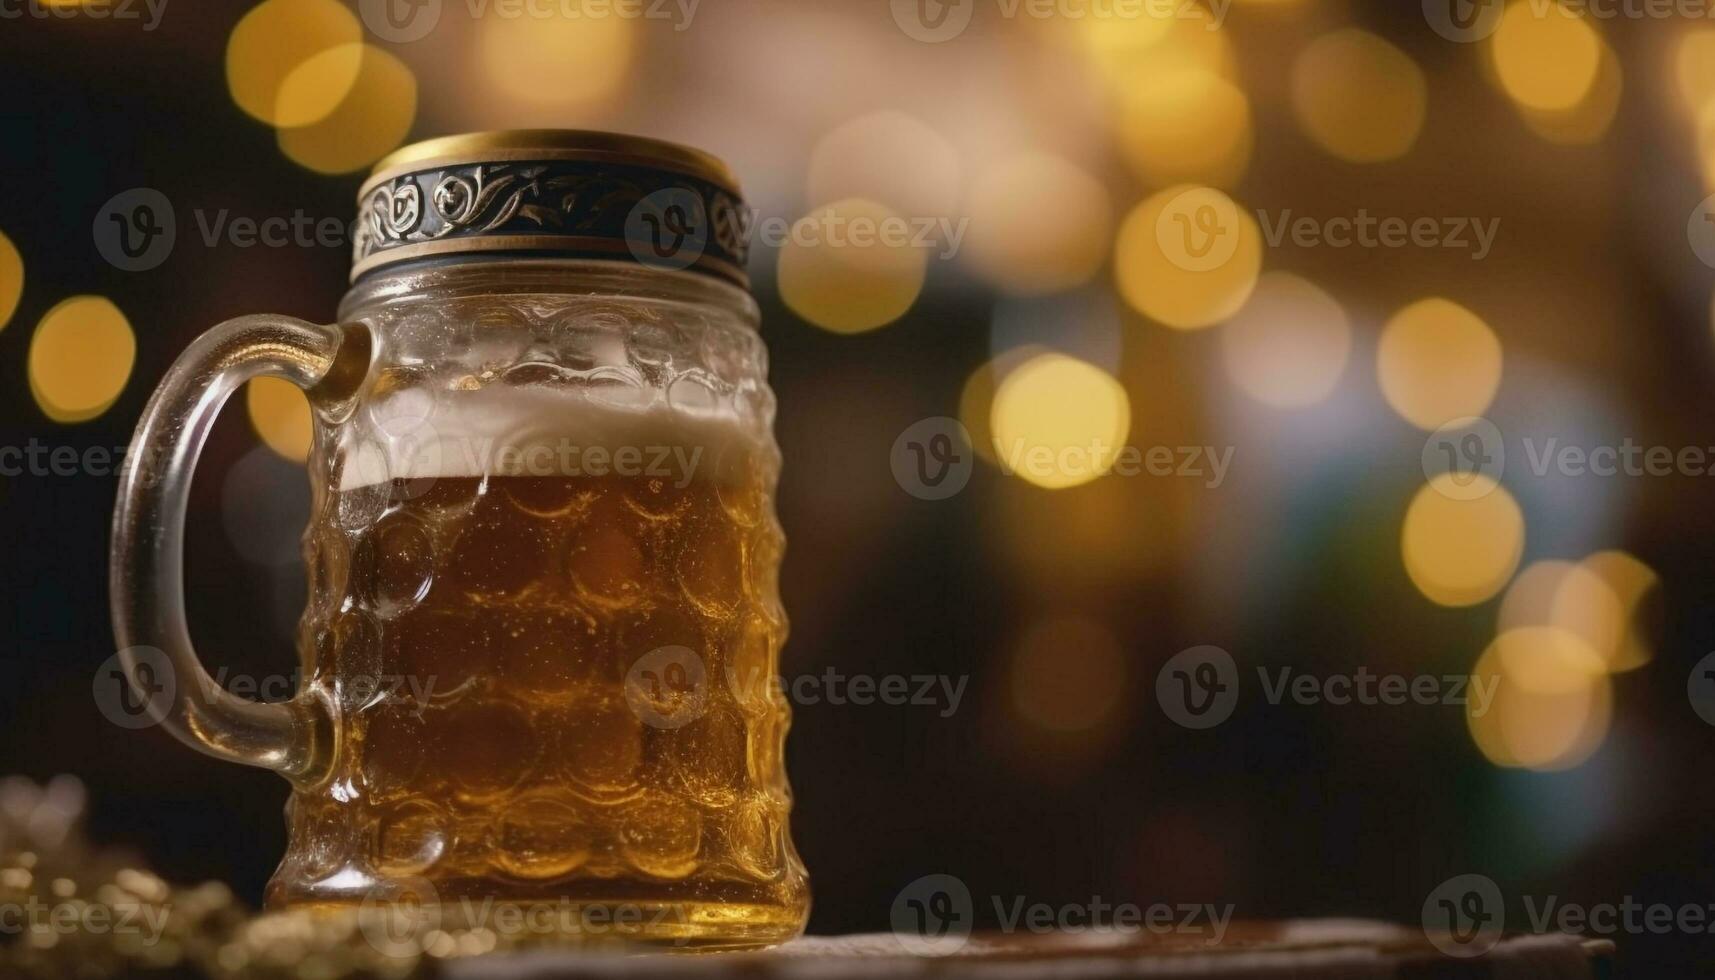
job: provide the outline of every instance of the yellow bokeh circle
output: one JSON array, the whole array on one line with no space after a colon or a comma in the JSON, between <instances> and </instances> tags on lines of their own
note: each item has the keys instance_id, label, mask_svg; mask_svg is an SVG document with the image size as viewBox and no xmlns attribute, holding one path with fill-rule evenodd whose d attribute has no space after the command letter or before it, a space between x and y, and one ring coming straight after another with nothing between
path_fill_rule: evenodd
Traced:
<instances>
[{"instance_id":1,"label":"yellow bokeh circle","mask_svg":"<svg viewBox=\"0 0 1715 980\"><path fill-rule=\"evenodd\" d=\"M1007 372L995 390L989 428L996 460L1005 471L1043 488L1058 489L1085 484L1107 473L1118 462L1130 430L1130 402L1122 385L1100 367L1060 353L1043 353Z\"/></svg>"},{"instance_id":2,"label":"yellow bokeh circle","mask_svg":"<svg viewBox=\"0 0 1715 980\"><path fill-rule=\"evenodd\" d=\"M235 103L246 113L273 126L296 127L315 123L334 111L357 81L361 60L349 46L362 41L360 21L348 8L334 0L265 0L244 16L234 28L228 40L225 61L228 86ZM305 63L333 49L344 49L343 54L319 60L314 71L300 72Z\"/></svg>"},{"instance_id":3,"label":"yellow bokeh circle","mask_svg":"<svg viewBox=\"0 0 1715 980\"><path fill-rule=\"evenodd\" d=\"M1436 604L1458 607L1481 603L1498 593L1516 571L1524 548L1525 532L1523 513L1510 493L1484 474L1474 478L1486 484L1480 496L1461 499L1453 495L1464 491L1452 483L1454 475L1443 473L1421 488L1408 506L1401 533L1402 560L1409 577L1419 591Z\"/></svg>"},{"instance_id":4,"label":"yellow bokeh circle","mask_svg":"<svg viewBox=\"0 0 1715 980\"><path fill-rule=\"evenodd\" d=\"M1315 40L1300 53L1293 66L1291 80L1292 103L1300 125L1315 142L1333 156L1355 163L1374 163L1398 158L1410 150L1423 127L1427 104L1427 83L1423 72L1407 54L1378 36L1356 29L1342 29Z\"/></svg>"},{"instance_id":5,"label":"yellow bokeh circle","mask_svg":"<svg viewBox=\"0 0 1715 980\"><path fill-rule=\"evenodd\" d=\"M910 242L909 222L888 207L861 197L839 201L813 211L795 223L779 253L778 285L783 301L802 319L835 333L857 333L881 327L901 317L915 303L926 278L927 253Z\"/></svg>"},{"instance_id":6,"label":"yellow bokeh circle","mask_svg":"<svg viewBox=\"0 0 1715 980\"><path fill-rule=\"evenodd\" d=\"M1537 0L1514 0L1502 15L1489 47L1495 74L1505 94L1525 108L1550 111L1567 110L1580 104L1595 86L1600 68L1603 44L1599 34L1584 17L1560 2Z\"/></svg>"},{"instance_id":7,"label":"yellow bokeh circle","mask_svg":"<svg viewBox=\"0 0 1715 980\"><path fill-rule=\"evenodd\" d=\"M1432 431L1454 419L1482 416L1498 391L1502 376L1503 358L1500 340L1480 317L1458 304L1442 298L1429 298L1404 307L1387 322L1378 345L1377 362L1378 381L1387 403L1404 418L1425 431Z\"/></svg>"},{"instance_id":8,"label":"yellow bokeh circle","mask_svg":"<svg viewBox=\"0 0 1715 980\"><path fill-rule=\"evenodd\" d=\"M417 85L414 75L402 61L378 47L359 44L328 52L317 57L338 60L353 52L358 53L361 66L356 83L330 115L309 126L281 129L276 136L282 152L296 163L322 174L343 174L364 169L403 142L416 115Z\"/></svg>"},{"instance_id":9,"label":"yellow bokeh circle","mask_svg":"<svg viewBox=\"0 0 1715 980\"><path fill-rule=\"evenodd\" d=\"M301 462L307 458L311 447L313 429L310 405L303 391L293 383L280 378L258 377L246 384L247 411L253 429L267 446L282 457Z\"/></svg>"},{"instance_id":10,"label":"yellow bokeh circle","mask_svg":"<svg viewBox=\"0 0 1715 980\"><path fill-rule=\"evenodd\" d=\"M8 237L0 232L0 330L6 326L15 312L21 297L24 283L24 267L21 255L16 247Z\"/></svg>"},{"instance_id":11,"label":"yellow bokeh circle","mask_svg":"<svg viewBox=\"0 0 1715 980\"><path fill-rule=\"evenodd\" d=\"M544 6L550 15L503 16L493 12L479 23L478 54L484 71L504 96L537 106L568 108L595 105L618 93L627 78L635 55L637 28L634 18L624 16L603 3L575 2L571 5Z\"/></svg>"},{"instance_id":12,"label":"yellow bokeh circle","mask_svg":"<svg viewBox=\"0 0 1715 980\"><path fill-rule=\"evenodd\" d=\"M93 419L107 410L123 391L134 364L136 343L131 327L122 312L103 296L81 295L62 300L42 317L32 337L28 355L28 374L32 395L43 412L54 421L72 423Z\"/></svg>"},{"instance_id":13,"label":"yellow bokeh circle","mask_svg":"<svg viewBox=\"0 0 1715 980\"><path fill-rule=\"evenodd\" d=\"M1118 232L1114 260L1116 282L1121 295L1132 308L1166 325L1180 329L1199 329L1223 321L1237 312L1248 299L1261 271L1262 235L1254 217L1215 190L1173 186L1144 200L1126 217ZM1201 259L1217 250L1226 257L1212 268L1204 268Z\"/></svg>"}]
</instances>

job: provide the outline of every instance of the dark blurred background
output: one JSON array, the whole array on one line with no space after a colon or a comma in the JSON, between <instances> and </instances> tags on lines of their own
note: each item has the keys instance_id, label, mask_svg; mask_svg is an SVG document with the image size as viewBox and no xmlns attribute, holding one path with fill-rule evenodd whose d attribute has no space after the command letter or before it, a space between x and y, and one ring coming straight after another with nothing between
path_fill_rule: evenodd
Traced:
<instances>
[{"instance_id":1,"label":"dark blurred background","mask_svg":"<svg viewBox=\"0 0 1715 980\"><path fill-rule=\"evenodd\" d=\"M729 161L761 216L790 222L862 199L907 219L945 219L964 231L957 248L885 251L833 269L764 244L752 253L787 465L778 503L790 544L782 584L793 625L782 673L969 678L955 712L941 705L799 704L789 747L795 838L813 877L813 933L883 930L898 890L932 871L959 875L982 900L1233 902L1239 917L1354 916L1418 922L1426 895L1456 873L1488 874L1508 897L1509 927L1529 927L1521 899L1704 906L1715 900L1715 840L1698 662L1715 647L1710 477L1691 470L1602 476L1532 468L1544 446L1715 446L1708 206L1715 152L1715 28L1699 17L1505 10L1472 41L1415 3L1253 0L1122 17L1069 0L1039 14L994 0L947 4L716 0L639 17L510 16L448 0L422 37L335 0L169 3L163 9L6 4L1 25L0 447L123 447L152 388L193 336L224 318L264 310L329 321L346 285L353 196L370 163L405 140L528 125L613 129L689 142ZM223 879L254 904L284 845L285 782L270 773L211 762L156 730L128 732L105 721L91 692L113 647L106 607L107 544L116 478L88 467L0 477L0 772L79 775L91 790L91 836L132 848L174 880ZM295 542L307 512L301 403L264 388L229 405L198 468L187 551L191 623L205 662L255 677L289 671L304 582ZM1139 446L1231 449L1225 478L1110 474L1085 482L1010 474L993 464L992 439L1073 440L1066 428ZM1504 693L1483 718L1448 705L1269 704L1256 667L1313 675L1498 675ZM1215 188L1265 233L1215 272L1189 274L1158 230L1186 184ZM1177 652L1205 644L1230 652L1245 683L1231 721L1201 732L1176 725L1157 702L1157 672ZM986 457L957 497L923 501L893 477L894 442L911 424L958 416ZM1438 425L1463 415L1489 418L1508 452L1501 486L1468 507L1427 485ZM1335 245L1329 221L1369 216L1494 222L1493 244ZM140 187L171 203L176 240L136 272L115 266L103 218L134 213ZM1617 934L1623 965L1644 972L1715 963L1707 934ZM210 224L297 216L342 223L335 240L242 245ZM1267 241L1270 226L1306 216L1323 235ZM927 13L971 20L959 35L936 41ZM1480 657L1510 631L1517 656ZM1594 671L1544 636L1600 658Z\"/></svg>"}]
</instances>

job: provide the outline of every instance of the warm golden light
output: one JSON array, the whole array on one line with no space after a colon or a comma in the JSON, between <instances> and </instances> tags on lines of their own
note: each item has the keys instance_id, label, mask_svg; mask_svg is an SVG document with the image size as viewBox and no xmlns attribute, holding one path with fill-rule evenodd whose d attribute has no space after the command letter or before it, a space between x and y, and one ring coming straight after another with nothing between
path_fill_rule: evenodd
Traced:
<instances>
[{"instance_id":1,"label":"warm golden light","mask_svg":"<svg viewBox=\"0 0 1715 980\"><path fill-rule=\"evenodd\" d=\"M285 156L312 171L329 174L349 173L365 168L402 143L416 116L417 80L403 62L382 49L368 45L354 45L360 49L361 67L356 84L332 113L312 126L279 130L278 143ZM329 52L327 58L343 58L344 52Z\"/></svg>"},{"instance_id":2,"label":"warm golden light","mask_svg":"<svg viewBox=\"0 0 1715 980\"><path fill-rule=\"evenodd\" d=\"M1315 142L1332 155L1351 162L1372 163L1398 158L1410 150L1421 131L1426 113L1427 84L1423 73L1407 54L1378 36L1356 29L1342 29L1315 40L1300 53L1293 66L1291 84L1293 106L1301 126Z\"/></svg>"},{"instance_id":3,"label":"warm golden light","mask_svg":"<svg viewBox=\"0 0 1715 980\"><path fill-rule=\"evenodd\" d=\"M359 20L346 6L333 0L266 0L248 12L231 31L226 51L227 82L233 99L247 114L275 126L296 127L315 123L332 113L357 82L361 61L352 47L363 39ZM300 70L314 58L317 65L308 72ZM319 57L337 49L340 53L331 57Z\"/></svg>"},{"instance_id":4,"label":"warm golden light","mask_svg":"<svg viewBox=\"0 0 1715 980\"><path fill-rule=\"evenodd\" d=\"M1469 310L1444 298L1431 298L1414 303L1395 314L1385 326L1378 347L1377 364L1378 380L1385 399L1400 415L1423 430L1432 431L1454 419L1483 415L1500 387L1503 357L1500 341L1486 323Z\"/></svg>"},{"instance_id":5,"label":"warm golden light","mask_svg":"<svg viewBox=\"0 0 1715 980\"><path fill-rule=\"evenodd\" d=\"M1489 47L1497 78L1507 95L1523 106L1539 110L1558 111L1571 109L1583 101L1595 85L1600 67L1602 42L1598 33L1584 17L1559 2L1536 0L1514 0L1502 15Z\"/></svg>"},{"instance_id":6,"label":"warm golden light","mask_svg":"<svg viewBox=\"0 0 1715 980\"><path fill-rule=\"evenodd\" d=\"M869 114L847 122L821 138L812 152L807 179L807 200L833 201L859 197L879 202L910 218L929 218L952 214L957 205L962 174L959 156L951 144L921 120L904 113L890 110Z\"/></svg>"},{"instance_id":7,"label":"warm golden light","mask_svg":"<svg viewBox=\"0 0 1715 980\"><path fill-rule=\"evenodd\" d=\"M1510 493L1486 476L1478 475L1473 478L1486 484L1478 496L1469 496L1472 487L1455 485L1453 474L1440 474L1418 491L1408 507L1401 533L1402 558L1408 575L1420 592L1437 604L1453 607L1475 605L1495 595L1515 572L1524 548L1525 527L1522 512Z\"/></svg>"},{"instance_id":8,"label":"warm golden light","mask_svg":"<svg viewBox=\"0 0 1715 980\"><path fill-rule=\"evenodd\" d=\"M1715 28L1704 28L1685 32L1680 37L1675 48L1674 61L1675 78L1684 107L1694 115L1715 100Z\"/></svg>"},{"instance_id":9,"label":"warm golden light","mask_svg":"<svg viewBox=\"0 0 1715 980\"><path fill-rule=\"evenodd\" d=\"M1209 188L1182 186L1165 189L1142 202L1126 217L1118 233L1114 260L1116 281L1122 298L1134 309L1166 325L1180 329L1199 329L1221 322L1240 310L1255 287L1262 262L1262 234L1254 218L1219 191Z\"/></svg>"},{"instance_id":10,"label":"warm golden light","mask_svg":"<svg viewBox=\"0 0 1715 980\"><path fill-rule=\"evenodd\" d=\"M573 0L578 6L569 12L554 6L549 16L500 16L497 12L483 18L479 25L479 56L486 73L505 96L538 106L573 108L594 105L614 95L627 78L635 53L637 29L633 18L620 15L604 4Z\"/></svg>"},{"instance_id":11,"label":"warm golden light","mask_svg":"<svg viewBox=\"0 0 1715 980\"><path fill-rule=\"evenodd\" d=\"M1606 734L1612 711L1611 687L1599 657L1573 633L1552 627L1536 626L1508 630L1499 634L1473 667L1466 709L1467 725L1477 746L1492 763L1505 767L1550 771L1570 768L1584 761L1599 747Z\"/></svg>"},{"instance_id":12,"label":"warm golden light","mask_svg":"<svg viewBox=\"0 0 1715 980\"><path fill-rule=\"evenodd\" d=\"M999 360L986 362L971 373L962 387L959 404L959 419L969 433L972 446L980 458L992 463L996 462L993 436L990 424L994 398L1000 380L1007 372Z\"/></svg>"},{"instance_id":13,"label":"warm golden light","mask_svg":"<svg viewBox=\"0 0 1715 980\"><path fill-rule=\"evenodd\" d=\"M1653 569L1632 555L1616 549L1593 553L1578 564L1580 568L1600 578L1618 603L1619 617L1610 621L1592 620L1581 612L1577 592L1557 596L1556 608L1567 621L1575 625L1606 659L1608 670L1617 673L1635 669L1653 660L1653 650L1644 627L1643 605L1659 585L1659 578Z\"/></svg>"},{"instance_id":14,"label":"warm golden light","mask_svg":"<svg viewBox=\"0 0 1715 980\"><path fill-rule=\"evenodd\" d=\"M1034 625L1022 634L1008 671L1013 708L1025 722L1052 733L1076 733L1095 729L1115 715L1128 675L1126 659L1110 630L1084 618L1051 619Z\"/></svg>"},{"instance_id":15,"label":"warm golden light","mask_svg":"<svg viewBox=\"0 0 1715 980\"><path fill-rule=\"evenodd\" d=\"M1105 371L1086 362L1058 353L1043 353L1016 367L1001 380L995 392L990 424L994 453L1004 470L1038 486L1053 489L1075 486L1099 478L1114 466L1130 432L1130 402L1122 385Z\"/></svg>"},{"instance_id":16,"label":"warm golden light","mask_svg":"<svg viewBox=\"0 0 1715 980\"><path fill-rule=\"evenodd\" d=\"M121 311L104 297L85 295L68 298L49 310L38 324L29 346L28 370L31 392L42 411L53 421L71 423L93 419L107 410L123 390L134 364L136 345L132 329Z\"/></svg>"},{"instance_id":17,"label":"warm golden light","mask_svg":"<svg viewBox=\"0 0 1715 980\"><path fill-rule=\"evenodd\" d=\"M881 327L899 318L915 303L926 278L927 253L911 245L908 238L887 232L908 227L902 216L882 204L855 197L827 205L798 220L779 254L778 285L783 301L802 319L835 333L857 333Z\"/></svg>"},{"instance_id":18,"label":"warm golden light","mask_svg":"<svg viewBox=\"0 0 1715 980\"><path fill-rule=\"evenodd\" d=\"M1112 202L1104 186L1074 163L1049 153L1029 152L1005 158L976 175L965 207L969 218L962 255L976 275L1002 291L1015 294L1038 294L1062 291L1086 283L1098 273L1112 240Z\"/></svg>"},{"instance_id":19,"label":"warm golden light","mask_svg":"<svg viewBox=\"0 0 1715 980\"><path fill-rule=\"evenodd\" d=\"M21 255L11 240L0 232L0 330L6 326L15 312L21 297L24 283L24 268Z\"/></svg>"},{"instance_id":20,"label":"warm golden light","mask_svg":"<svg viewBox=\"0 0 1715 980\"><path fill-rule=\"evenodd\" d=\"M312 442L312 422L310 405L302 390L287 380L262 376L246 384L246 404L252 428L267 446L282 457L300 462L307 458Z\"/></svg>"},{"instance_id":21,"label":"warm golden light","mask_svg":"<svg viewBox=\"0 0 1715 980\"><path fill-rule=\"evenodd\" d=\"M1117 138L1122 152L1140 179L1154 187L1190 181L1230 188L1248 168L1253 142L1250 101L1232 82L1210 70L1177 66L1165 70L1141 72L1125 86L1120 100Z\"/></svg>"},{"instance_id":22,"label":"warm golden light","mask_svg":"<svg viewBox=\"0 0 1715 980\"><path fill-rule=\"evenodd\" d=\"M1587 95L1574 107L1559 111L1539 110L1520 105L1519 110L1526 124L1541 137L1555 143L1567 145L1585 145L1596 142L1606 134L1617 112L1623 89L1623 74L1619 60L1610 46L1604 40L1596 80Z\"/></svg>"},{"instance_id":23,"label":"warm golden light","mask_svg":"<svg viewBox=\"0 0 1715 980\"><path fill-rule=\"evenodd\" d=\"M1143 9L1125 13L1098 5L1078 23L1087 52L1116 95L1179 71L1199 69L1232 80L1236 74L1236 59L1226 34L1204 7L1158 3L1145 4Z\"/></svg>"},{"instance_id":24,"label":"warm golden light","mask_svg":"<svg viewBox=\"0 0 1715 980\"><path fill-rule=\"evenodd\" d=\"M1332 392L1348 364L1352 343L1351 328L1344 310L1334 298L1313 283L1289 273L1274 271L1261 275L1248 303L1221 330L1223 357L1228 375L1242 391L1264 404L1287 409L1320 403Z\"/></svg>"}]
</instances>

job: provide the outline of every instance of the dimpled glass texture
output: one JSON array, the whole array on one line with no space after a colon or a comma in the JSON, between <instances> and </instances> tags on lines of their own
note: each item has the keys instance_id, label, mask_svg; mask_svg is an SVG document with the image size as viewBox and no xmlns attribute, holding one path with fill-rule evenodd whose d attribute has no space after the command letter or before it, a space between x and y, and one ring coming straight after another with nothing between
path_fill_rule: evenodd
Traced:
<instances>
[{"instance_id":1,"label":"dimpled glass texture","mask_svg":"<svg viewBox=\"0 0 1715 980\"><path fill-rule=\"evenodd\" d=\"M355 394L317 398L312 517L304 540L311 596L300 629L308 697L322 701L331 720L323 777L298 785L289 803L290 848L267 890L270 907L359 905L402 880L447 906L485 899L631 915L628 939L705 947L770 945L800 933L808 910L807 879L787 832L790 797L781 754L790 714L771 683L786 630L777 577L784 543L772 500L781 460L772 435L774 405L753 304L743 292L697 275L628 269L609 263L501 261L370 276L347 297L341 321L368 329L372 360ZM591 472L564 464L565 448L599 446L610 455L633 443L647 472L666 449L682 451L671 474ZM553 447L527 473L496 462L503 446Z\"/></svg>"}]
</instances>

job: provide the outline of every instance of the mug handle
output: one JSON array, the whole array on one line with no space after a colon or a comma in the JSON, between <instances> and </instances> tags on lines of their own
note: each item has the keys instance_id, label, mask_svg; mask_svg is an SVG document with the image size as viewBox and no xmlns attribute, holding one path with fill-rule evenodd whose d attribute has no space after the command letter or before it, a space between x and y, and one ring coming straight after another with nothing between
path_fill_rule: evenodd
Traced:
<instances>
[{"instance_id":1,"label":"mug handle","mask_svg":"<svg viewBox=\"0 0 1715 980\"><path fill-rule=\"evenodd\" d=\"M254 315L228 320L199 337L174 363L146 406L124 461L114 515L109 586L114 630L125 675L153 719L188 745L221 759L273 769L295 782L312 783L324 775L332 755L332 713L322 701L304 691L288 702L262 703L240 698L223 689L204 669L190 640L184 603L183 538L188 495L195 464L221 407L247 380L263 376L284 378L316 397L340 398L355 390L368 368L369 340L365 329L311 324L279 315Z\"/></svg>"}]
</instances>

